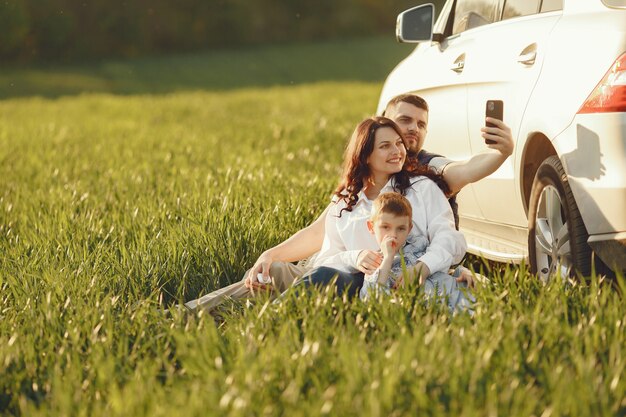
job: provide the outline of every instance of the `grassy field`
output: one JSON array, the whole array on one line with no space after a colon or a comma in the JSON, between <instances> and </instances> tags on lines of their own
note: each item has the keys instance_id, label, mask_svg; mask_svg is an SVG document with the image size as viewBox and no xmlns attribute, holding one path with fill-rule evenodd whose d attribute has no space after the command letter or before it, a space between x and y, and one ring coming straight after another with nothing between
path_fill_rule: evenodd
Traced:
<instances>
[{"instance_id":1,"label":"grassy field","mask_svg":"<svg viewBox=\"0 0 626 417\"><path fill-rule=\"evenodd\" d=\"M335 184L345 143L355 123L374 110L384 76L409 50L388 38L308 45L297 45L123 62L92 63L74 67L0 69L0 412L5 414L110 416L215 415L527 416L626 415L626 309L620 292L594 278L587 284L566 285L558 280L543 286L522 268L495 270L491 282L477 290L476 317L450 316L435 306L425 306L406 293L395 303L350 303L323 293L279 304L226 305L225 322L218 327L209 316L163 315L163 307L193 298L238 279L261 252L310 222L322 211Z\"/></svg>"}]
</instances>

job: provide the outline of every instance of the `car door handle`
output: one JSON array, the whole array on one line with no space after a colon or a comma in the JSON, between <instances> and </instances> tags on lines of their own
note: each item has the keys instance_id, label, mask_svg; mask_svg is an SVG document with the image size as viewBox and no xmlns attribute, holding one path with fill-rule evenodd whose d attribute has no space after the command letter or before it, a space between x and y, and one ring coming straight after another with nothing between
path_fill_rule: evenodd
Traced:
<instances>
[{"instance_id":1,"label":"car door handle","mask_svg":"<svg viewBox=\"0 0 626 417\"><path fill-rule=\"evenodd\" d=\"M533 42L524 48L520 53L518 57L517 62L527 66L531 66L535 63L537 55L537 44Z\"/></svg>"},{"instance_id":2,"label":"car door handle","mask_svg":"<svg viewBox=\"0 0 626 417\"><path fill-rule=\"evenodd\" d=\"M532 51L534 52L531 52L519 55L518 59L517 61L522 64L527 65L529 66L534 64L535 63L537 54L536 51Z\"/></svg>"},{"instance_id":3,"label":"car door handle","mask_svg":"<svg viewBox=\"0 0 626 417\"><path fill-rule=\"evenodd\" d=\"M458 61L460 62L455 62L451 68L451 70L456 72L459 73L463 71L464 67L464 61Z\"/></svg>"},{"instance_id":4,"label":"car door handle","mask_svg":"<svg viewBox=\"0 0 626 417\"><path fill-rule=\"evenodd\" d=\"M465 62L465 54L461 54L454 62L451 68L450 69L455 72L460 73L463 71Z\"/></svg>"}]
</instances>

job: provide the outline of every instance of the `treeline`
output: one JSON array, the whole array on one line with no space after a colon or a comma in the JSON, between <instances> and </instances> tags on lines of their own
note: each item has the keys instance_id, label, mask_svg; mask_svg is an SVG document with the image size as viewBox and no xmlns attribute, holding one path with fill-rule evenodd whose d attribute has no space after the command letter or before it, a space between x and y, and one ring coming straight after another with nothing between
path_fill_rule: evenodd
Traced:
<instances>
[{"instance_id":1,"label":"treeline","mask_svg":"<svg viewBox=\"0 0 626 417\"><path fill-rule=\"evenodd\" d=\"M49 60L60 61L105 57L129 57L155 53L290 41L316 40L340 37L393 33L396 13L425 1L421 0L19 0L0 0L0 58L3 62L10 61L28 62Z\"/></svg>"}]
</instances>

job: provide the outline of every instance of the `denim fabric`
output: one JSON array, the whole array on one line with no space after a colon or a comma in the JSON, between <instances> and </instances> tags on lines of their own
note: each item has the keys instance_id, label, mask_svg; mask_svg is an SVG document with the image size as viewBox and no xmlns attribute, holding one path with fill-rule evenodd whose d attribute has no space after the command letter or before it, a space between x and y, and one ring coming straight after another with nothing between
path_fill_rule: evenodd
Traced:
<instances>
[{"instance_id":1,"label":"denim fabric","mask_svg":"<svg viewBox=\"0 0 626 417\"><path fill-rule=\"evenodd\" d=\"M400 277L403 272L402 265L402 258L407 268L416 265L427 250L429 243L428 239L424 236L418 235L410 235L405 245L399 253L395 255L392 264L386 284L379 284L378 281L381 269L377 269L372 275L366 275L364 279L364 283L360 291L360 297L363 301L368 299L370 291L384 291L387 295L391 295L391 289L396 285L396 277Z\"/></svg>"},{"instance_id":2,"label":"denim fabric","mask_svg":"<svg viewBox=\"0 0 626 417\"><path fill-rule=\"evenodd\" d=\"M476 300L467 287L467 283L463 283L459 284L454 277L442 272L436 272L428 277L424 283L424 294L428 299L437 298L441 302L446 301L451 312L458 311L466 311L473 315L472 305Z\"/></svg>"},{"instance_id":3,"label":"denim fabric","mask_svg":"<svg viewBox=\"0 0 626 417\"><path fill-rule=\"evenodd\" d=\"M342 271L329 267L322 266L312 270L312 271L293 284L293 289L298 292L311 286L321 287L325 287L334 283L336 287L338 295L342 296L345 292L350 300L359 294L360 289L363 285L364 278L364 274L360 272L354 273L350 273Z\"/></svg>"}]
</instances>

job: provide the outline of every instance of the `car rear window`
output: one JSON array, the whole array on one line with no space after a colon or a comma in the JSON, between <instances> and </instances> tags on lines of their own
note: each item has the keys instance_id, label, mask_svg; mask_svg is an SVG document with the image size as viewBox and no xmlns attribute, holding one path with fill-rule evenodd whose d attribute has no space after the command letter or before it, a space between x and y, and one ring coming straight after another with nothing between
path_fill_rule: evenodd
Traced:
<instances>
[{"instance_id":1,"label":"car rear window","mask_svg":"<svg viewBox=\"0 0 626 417\"><path fill-rule=\"evenodd\" d=\"M611 7L622 8L626 8L626 0L602 0L605 5Z\"/></svg>"}]
</instances>

